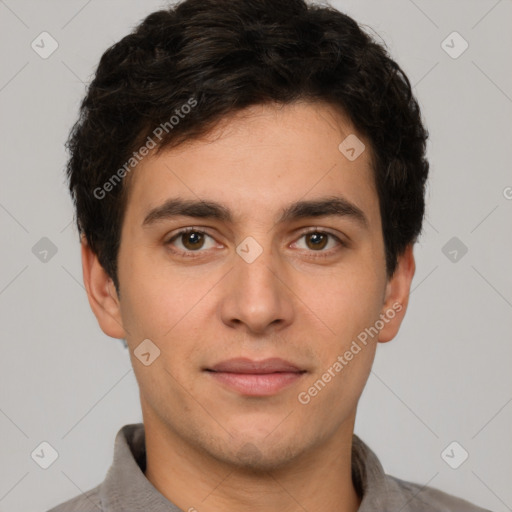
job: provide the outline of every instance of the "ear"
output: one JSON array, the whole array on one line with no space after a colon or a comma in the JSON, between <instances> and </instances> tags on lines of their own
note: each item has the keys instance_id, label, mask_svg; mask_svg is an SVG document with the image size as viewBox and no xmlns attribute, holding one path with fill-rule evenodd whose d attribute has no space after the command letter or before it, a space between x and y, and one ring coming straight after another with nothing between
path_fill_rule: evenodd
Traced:
<instances>
[{"instance_id":1,"label":"ear","mask_svg":"<svg viewBox=\"0 0 512 512\"><path fill-rule=\"evenodd\" d=\"M413 252L413 246L411 243L398 258L397 267L394 274L387 282L384 302L380 317L384 323L384 327L379 331L378 341L383 343L392 340L398 332L407 308L411 284L415 271L415 262Z\"/></svg>"},{"instance_id":2,"label":"ear","mask_svg":"<svg viewBox=\"0 0 512 512\"><path fill-rule=\"evenodd\" d=\"M83 278L90 306L94 313L100 326L104 333L111 337L120 339L126 337L122 322L120 308L120 304L114 284L100 263L97 256L91 249L84 236L81 237L81 245Z\"/></svg>"}]
</instances>

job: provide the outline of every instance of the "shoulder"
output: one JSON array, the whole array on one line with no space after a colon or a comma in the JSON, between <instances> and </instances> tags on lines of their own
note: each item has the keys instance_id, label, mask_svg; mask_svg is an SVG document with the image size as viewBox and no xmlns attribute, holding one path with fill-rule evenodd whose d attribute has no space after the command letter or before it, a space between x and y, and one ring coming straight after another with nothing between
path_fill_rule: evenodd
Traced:
<instances>
[{"instance_id":1,"label":"shoulder","mask_svg":"<svg viewBox=\"0 0 512 512\"><path fill-rule=\"evenodd\" d=\"M463 499L449 494L435 488L403 480L386 473L376 455L359 437L354 434L352 449L352 474L355 485L362 497L359 512L488 512L491 511L478 507Z\"/></svg>"},{"instance_id":2,"label":"shoulder","mask_svg":"<svg viewBox=\"0 0 512 512\"><path fill-rule=\"evenodd\" d=\"M491 512L487 509L480 508L461 498L454 496L432 487L424 486L388 475L386 475L388 481L389 487L396 489L397 495L401 495L403 500L403 511L412 512Z\"/></svg>"},{"instance_id":3,"label":"shoulder","mask_svg":"<svg viewBox=\"0 0 512 512\"><path fill-rule=\"evenodd\" d=\"M104 510L101 505L100 490L101 485L98 486L65 502L64 502L49 510L46 512L99 512Z\"/></svg>"}]
</instances>

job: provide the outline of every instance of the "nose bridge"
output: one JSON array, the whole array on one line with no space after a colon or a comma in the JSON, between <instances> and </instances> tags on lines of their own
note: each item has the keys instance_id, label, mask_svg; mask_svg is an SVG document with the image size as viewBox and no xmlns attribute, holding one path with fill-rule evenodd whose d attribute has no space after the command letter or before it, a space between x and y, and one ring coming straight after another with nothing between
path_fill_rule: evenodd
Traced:
<instances>
[{"instance_id":1,"label":"nose bridge","mask_svg":"<svg viewBox=\"0 0 512 512\"><path fill-rule=\"evenodd\" d=\"M244 324L247 329L256 332L265 331L271 325L285 325L291 322L293 312L289 291L282 281L286 281L284 276L278 275L284 271L278 254L271 250L270 243L264 246L260 244L252 237L247 237L237 246L233 270L230 274L230 280L221 310L223 322L231 326Z\"/></svg>"}]
</instances>

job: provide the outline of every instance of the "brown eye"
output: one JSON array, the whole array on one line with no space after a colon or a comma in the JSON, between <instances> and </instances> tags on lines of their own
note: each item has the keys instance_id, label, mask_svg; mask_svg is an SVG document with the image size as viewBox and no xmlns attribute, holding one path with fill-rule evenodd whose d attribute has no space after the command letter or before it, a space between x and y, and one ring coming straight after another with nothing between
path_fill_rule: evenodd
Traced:
<instances>
[{"instance_id":1,"label":"brown eye","mask_svg":"<svg viewBox=\"0 0 512 512\"><path fill-rule=\"evenodd\" d=\"M306 245L311 249L315 250L319 250L324 249L328 242L329 235L323 233L317 232L313 232L305 235L306 241Z\"/></svg>"},{"instance_id":2,"label":"brown eye","mask_svg":"<svg viewBox=\"0 0 512 512\"><path fill-rule=\"evenodd\" d=\"M315 253L314 257L324 257L331 256L340 249L346 246L344 242L337 236L329 232L318 230L312 230L302 234L293 245L296 248L309 252L310 254Z\"/></svg>"},{"instance_id":3,"label":"brown eye","mask_svg":"<svg viewBox=\"0 0 512 512\"><path fill-rule=\"evenodd\" d=\"M199 232L195 231L185 233L181 234L181 241L184 247L189 250L196 250L201 248L204 244L204 233Z\"/></svg>"},{"instance_id":4,"label":"brown eye","mask_svg":"<svg viewBox=\"0 0 512 512\"><path fill-rule=\"evenodd\" d=\"M199 229L187 228L177 233L165 243L178 251L175 251L181 254L202 253L209 249L215 247L215 241L211 236Z\"/></svg>"}]
</instances>

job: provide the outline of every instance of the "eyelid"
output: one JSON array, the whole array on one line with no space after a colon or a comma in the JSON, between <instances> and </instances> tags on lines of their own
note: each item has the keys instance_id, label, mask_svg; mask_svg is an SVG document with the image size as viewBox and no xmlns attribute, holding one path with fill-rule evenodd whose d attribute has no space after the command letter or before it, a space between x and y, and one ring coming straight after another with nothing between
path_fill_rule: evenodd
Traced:
<instances>
[{"instance_id":1,"label":"eyelid","mask_svg":"<svg viewBox=\"0 0 512 512\"><path fill-rule=\"evenodd\" d=\"M340 236L332 231L328 228L326 228L318 226L312 226L314 227L307 228L304 230L299 230L301 236L304 235L311 233L317 233L327 234L332 236L341 240Z\"/></svg>"},{"instance_id":2,"label":"eyelid","mask_svg":"<svg viewBox=\"0 0 512 512\"><path fill-rule=\"evenodd\" d=\"M204 227L192 226L186 226L188 227L181 228L176 231L171 235L167 235L166 237L167 241L170 241L185 233L192 232L198 232L210 235L209 234L205 229Z\"/></svg>"},{"instance_id":3,"label":"eyelid","mask_svg":"<svg viewBox=\"0 0 512 512\"><path fill-rule=\"evenodd\" d=\"M171 235L166 237L165 244L169 244L184 234L191 233L189 232L199 233L208 236L214 240L218 243L213 235L212 235L203 227L188 226L184 228L179 229L178 231ZM190 252L201 252L199 251L187 251Z\"/></svg>"}]
</instances>

